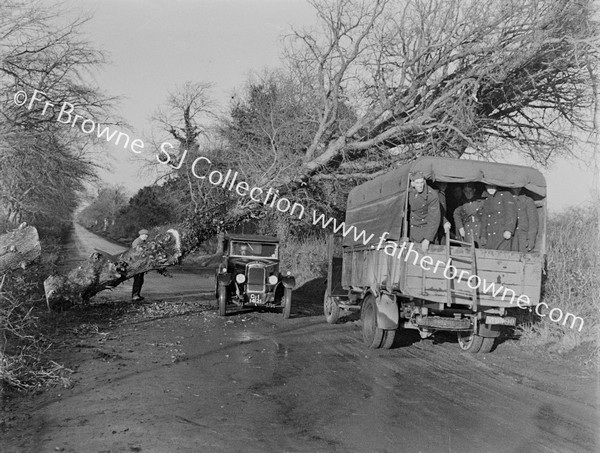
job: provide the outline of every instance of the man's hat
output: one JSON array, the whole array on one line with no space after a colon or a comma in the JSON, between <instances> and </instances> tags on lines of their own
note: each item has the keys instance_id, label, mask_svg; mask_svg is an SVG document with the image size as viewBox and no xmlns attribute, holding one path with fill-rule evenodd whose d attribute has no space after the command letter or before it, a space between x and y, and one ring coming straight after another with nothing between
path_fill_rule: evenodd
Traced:
<instances>
[{"instance_id":1,"label":"man's hat","mask_svg":"<svg viewBox=\"0 0 600 453\"><path fill-rule=\"evenodd\" d=\"M140 229L138 233L140 236L144 234L148 235L149 234L148 230L144 229Z\"/></svg>"},{"instance_id":2,"label":"man's hat","mask_svg":"<svg viewBox=\"0 0 600 453\"><path fill-rule=\"evenodd\" d=\"M417 171L411 175L412 180L414 181L420 179L425 179L425 178L424 174L420 171Z\"/></svg>"}]
</instances>

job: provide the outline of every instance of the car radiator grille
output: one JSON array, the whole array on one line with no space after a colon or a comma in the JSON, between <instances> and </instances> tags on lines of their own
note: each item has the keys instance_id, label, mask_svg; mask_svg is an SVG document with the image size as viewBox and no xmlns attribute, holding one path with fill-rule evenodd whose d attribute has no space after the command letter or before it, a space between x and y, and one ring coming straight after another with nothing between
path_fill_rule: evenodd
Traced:
<instances>
[{"instance_id":1,"label":"car radiator grille","mask_svg":"<svg viewBox=\"0 0 600 453\"><path fill-rule=\"evenodd\" d=\"M262 266L260 267L249 267L248 269L247 292L264 292L265 288L265 270Z\"/></svg>"}]
</instances>

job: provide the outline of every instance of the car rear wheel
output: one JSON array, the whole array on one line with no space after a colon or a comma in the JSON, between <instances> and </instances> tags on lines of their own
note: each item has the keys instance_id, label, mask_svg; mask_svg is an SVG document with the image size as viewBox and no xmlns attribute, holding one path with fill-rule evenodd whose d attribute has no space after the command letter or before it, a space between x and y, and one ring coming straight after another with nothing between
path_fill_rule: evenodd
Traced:
<instances>
[{"instance_id":1,"label":"car rear wheel","mask_svg":"<svg viewBox=\"0 0 600 453\"><path fill-rule=\"evenodd\" d=\"M376 349L381 347L385 331L376 325L376 309L374 296L369 295L364 299L361 310L362 331L364 343L370 348Z\"/></svg>"},{"instance_id":2,"label":"car rear wheel","mask_svg":"<svg viewBox=\"0 0 600 453\"><path fill-rule=\"evenodd\" d=\"M227 287L225 286L219 286L218 290L219 316L224 316L226 315L227 295Z\"/></svg>"},{"instance_id":3,"label":"car rear wheel","mask_svg":"<svg viewBox=\"0 0 600 453\"><path fill-rule=\"evenodd\" d=\"M336 324L340 317L340 311L341 311L339 306L331 296L328 295L326 290L324 297L324 303L323 301L324 309L324 313L326 320L329 324Z\"/></svg>"},{"instance_id":4,"label":"car rear wheel","mask_svg":"<svg viewBox=\"0 0 600 453\"><path fill-rule=\"evenodd\" d=\"M292 289L290 288L285 288L283 298L283 318L287 320L290 316L291 311Z\"/></svg>"}]
</instances>

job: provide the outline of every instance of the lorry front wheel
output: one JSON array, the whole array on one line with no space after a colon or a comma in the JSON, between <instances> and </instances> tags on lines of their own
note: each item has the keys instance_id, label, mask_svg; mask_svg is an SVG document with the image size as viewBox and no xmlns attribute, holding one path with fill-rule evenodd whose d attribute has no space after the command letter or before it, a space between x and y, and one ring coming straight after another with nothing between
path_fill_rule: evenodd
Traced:
<instances>
[{"instance_id":1,"label":"lorry front wheel","mask_svg":"<svg viewBox=\"0 0 600 453\"><path fill-rule=\"evenodd\" d=\"M329 297L326 290L324 297L324 313L326 320L329 324L336 324L340 317L340 307L330 295Z\"/></svg>"},{"instance_id":2,"label":"lorry front wheel","mask_svg":"<svg viewBox=\"0 0 600 453\"><path fill-rule=\"evenodd\" d=\"M225 316L226 314L227 296L227 287L219 285L218 292L219 314L221 316Z\"/></svg>"},{"instance_id":3,"label":"lorry front wheel","mask_svg":"<svg viewBox=\"0 0 600 453\"><path fill-rule=\"evenodd\" d=\"M363 339L366 345L370 348L376 349L381 347L384 337L386 331L376 326L377 320L376 307L374 297L373 295L369 295L364 298L361 310L361 315Z\"/></svg>"}]
</instances>

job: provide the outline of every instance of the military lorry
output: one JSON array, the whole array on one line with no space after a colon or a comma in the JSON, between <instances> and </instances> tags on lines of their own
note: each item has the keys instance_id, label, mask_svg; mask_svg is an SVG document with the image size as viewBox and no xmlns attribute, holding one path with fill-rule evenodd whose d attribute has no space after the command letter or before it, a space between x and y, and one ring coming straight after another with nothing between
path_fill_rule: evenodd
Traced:
<instances>
[{"instance_id":1,"label":"military lorry","mask_svg":"<svg viewBox=\"0 0 600 453\"><path fill-rule=\"evenodd\" d=\"M472 352L489 352L504 326L514 326L516 322L512 307L530 310L539 303L545 252L546 224L546 182L541 172L528 167L459 159L423 157L358 186L348 196L345 226L353 225L355 230L345 236L331 236L328 245L329 262L327 288L324 297L324 312L328 323L336 323L341 315L353 310L360 310L364 343L371 348L391 348L398 329L416 329L424 339L440 331L456 331L461 350ZM505 189L517 187L534 200L539 221L536 245L529 253L478 248L474 241L470 243L454 239L447 232L444 245L431 243L427 252L422 251L420 244L409 242L408 198L411 176L418 172L424 176L428 184L451 183L458 186L471 182L483 188L485 184L493 184Z\"/></svg>"}]
</instances>

